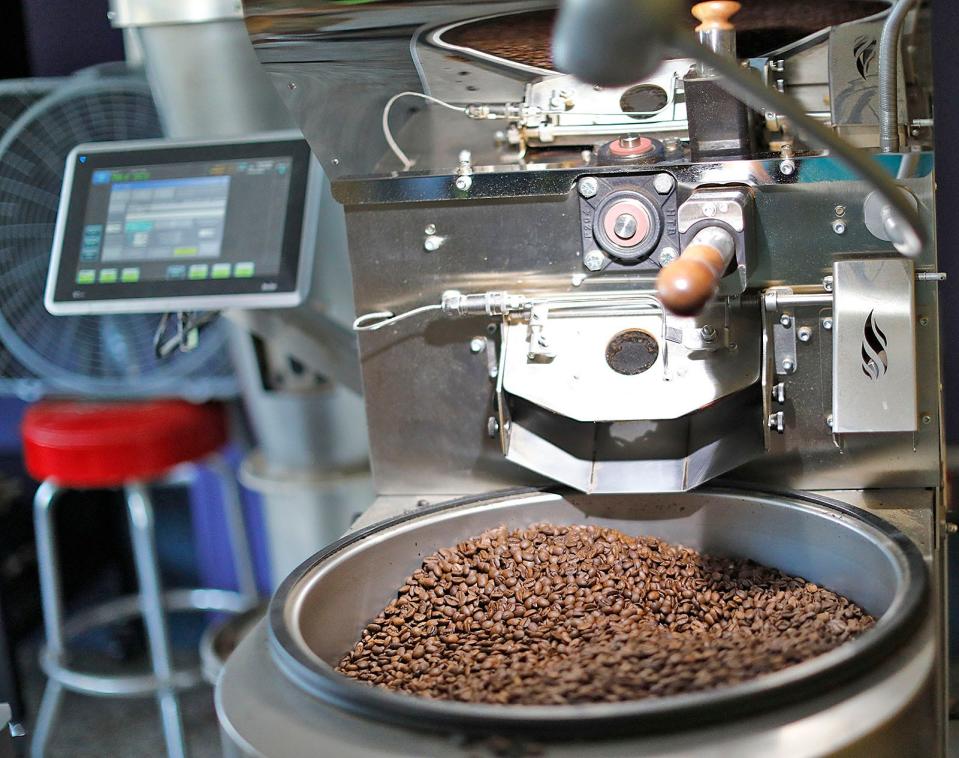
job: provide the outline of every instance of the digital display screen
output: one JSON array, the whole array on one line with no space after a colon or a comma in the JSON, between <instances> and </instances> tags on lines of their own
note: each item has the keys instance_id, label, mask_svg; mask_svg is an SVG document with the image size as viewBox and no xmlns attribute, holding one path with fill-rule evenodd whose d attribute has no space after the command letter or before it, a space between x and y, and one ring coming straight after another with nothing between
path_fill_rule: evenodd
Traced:
<instances>
[{"instance_id":1,"label":"digital display screen","mask_svg":"<svg viewBox=\"0 0 959 758\"><path fill-rule=\"evenodd\" d=\"M296 288L297 274L310 152L304 141L233 143L98 152L76 154L67 217L62 237L54 300L62 302L168 298L191 296L288 292Z\"/></svg>"}]
</instances>

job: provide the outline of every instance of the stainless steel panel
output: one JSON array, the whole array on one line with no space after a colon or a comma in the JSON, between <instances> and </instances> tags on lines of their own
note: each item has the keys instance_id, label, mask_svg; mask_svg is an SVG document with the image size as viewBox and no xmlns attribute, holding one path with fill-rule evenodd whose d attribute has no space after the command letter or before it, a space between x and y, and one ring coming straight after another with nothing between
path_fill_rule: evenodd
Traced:
<instances>
[{"instance_id":1,"label":"stainless steel panel","mask_svg":"<svg viewBox=\"0 0 959 758\"><path fill-rule=\"evenodd\" d=\"M834 290L833 393L832 427L834 434L893 432L914 432L918 429L916 345L917 322L914 296L915 274L913 262L902 257L890 258L868 258L835 261L833 270Z\"/></svg>"}]
</instances>

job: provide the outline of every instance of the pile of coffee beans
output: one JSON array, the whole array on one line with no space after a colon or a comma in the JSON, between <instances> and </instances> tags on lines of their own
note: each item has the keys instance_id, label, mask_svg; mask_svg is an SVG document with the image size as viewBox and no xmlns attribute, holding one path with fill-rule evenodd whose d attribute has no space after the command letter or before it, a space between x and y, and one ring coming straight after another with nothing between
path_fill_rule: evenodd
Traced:
<instances>
[{"instance_id":1,"label":"pile of coffee beans","mask_svg":"<svg viewBox=\"0 0 959 758\"><path fill-rule=\"evenodd\" d=\"M625 701L712 689L776 671L829 651L873 626L874 619L847 599L814 584L746 560L708 556L649 537L631 537L616 530L591 526L536 525L523 530L494 529L426 558L337 666L342 674L384 688L432 698L492 704L565 704Z\"/></svg>"}]
</instances>

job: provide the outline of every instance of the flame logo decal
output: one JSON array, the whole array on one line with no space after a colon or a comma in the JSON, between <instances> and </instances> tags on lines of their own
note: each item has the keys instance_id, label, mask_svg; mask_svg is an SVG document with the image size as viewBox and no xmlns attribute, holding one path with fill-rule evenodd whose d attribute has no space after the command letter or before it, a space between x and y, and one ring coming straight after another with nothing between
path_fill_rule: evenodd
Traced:
<instances>
[{"instance_id":1,"label":"flame logo decal","mask_svg":"<svg viewBox=\"0 0 959 758\"><path fill-rule=\"evenodd\" d=\"M861 348L862 370L865 376L872 381L876 381L885 375L888 369L888 358L886 350L888 340L876 321L873 310L871 311L865 322L863 330L863 340Z\"/></svg>"},{"instance_id":2,"label":"flame logo decal","mask_svg":"<svg viewBox=\"0 0 959 758\"><path fill-rule=\"evenodd\" d=\"M874 38L870 38L865 36L859 36L855 41L853 51L855 57L857 69L862 79L866 80L868 76L872 73L871 70L877 58L877 42Z\"/></svg>"}]
</instances>

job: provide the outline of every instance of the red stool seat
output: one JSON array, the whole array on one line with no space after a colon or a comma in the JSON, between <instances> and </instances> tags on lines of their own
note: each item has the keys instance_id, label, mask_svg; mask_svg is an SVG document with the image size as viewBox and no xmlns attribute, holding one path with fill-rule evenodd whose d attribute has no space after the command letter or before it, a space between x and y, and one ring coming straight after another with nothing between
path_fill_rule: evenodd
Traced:
<instances>
[{"instance_id":1,"label":"red stool seat","mask_svg":"<svg viewBox=\"0 0 959 758\"><path fill-rule=\"evenodd\" d=\"M53 479L60 487L105 488L119 487L131 481L146 481L158 478L178 464L199 460L221 448L227 440L227 426L224 408L217 404L196 405L178 400L106 403L102 402L54 401L37 403L26 412L21 429L25 462L28 472L37 480Z\"/></svg>"}]
</instances>

